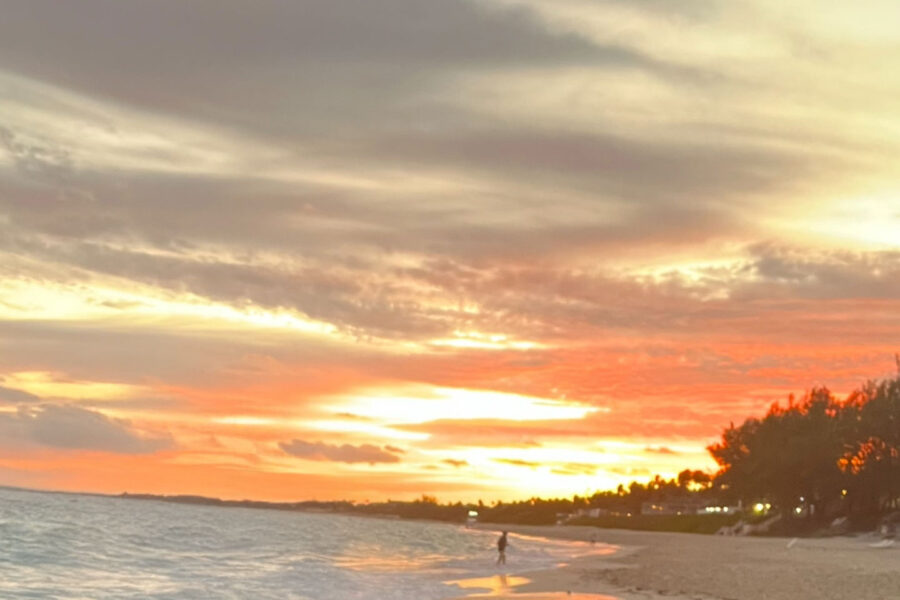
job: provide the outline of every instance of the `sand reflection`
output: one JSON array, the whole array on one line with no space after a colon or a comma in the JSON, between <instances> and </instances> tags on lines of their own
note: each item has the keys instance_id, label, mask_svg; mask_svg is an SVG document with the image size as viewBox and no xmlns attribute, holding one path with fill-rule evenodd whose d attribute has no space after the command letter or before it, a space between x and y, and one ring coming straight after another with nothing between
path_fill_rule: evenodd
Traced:
<instances>
[{"instance_id":1,"label":"sand reflection","mask_svg":"<svg viewBox=\"0 0 900 600\"><path fill-rule=\"evenodd\" d=\"M479 594L473 594L469 597L485 597L505 595L511 593L512 588L526 584L530 582L528 578L517 576L511 576L504 574L499 574L494 576L451 581L446 583L455 585L465 590L480 590Z\"/></svg>"},{"instance_id":2,"label":"sand reflection","mask_svg":"<svg viewBox=\"0 0 900 600\"><path fill-rule=\"evenodd\" d=\"M469 594L464 598L509 598L513 600L621 600L615 597L606 595L560 592L548 592L526 593L518 592L514 589L532 582L528 578L503 574L499 574L490 577L476 578L446 582L446 583L456 585L464 590L479 590L478 592Z\"/></svg>"}]
</instances>

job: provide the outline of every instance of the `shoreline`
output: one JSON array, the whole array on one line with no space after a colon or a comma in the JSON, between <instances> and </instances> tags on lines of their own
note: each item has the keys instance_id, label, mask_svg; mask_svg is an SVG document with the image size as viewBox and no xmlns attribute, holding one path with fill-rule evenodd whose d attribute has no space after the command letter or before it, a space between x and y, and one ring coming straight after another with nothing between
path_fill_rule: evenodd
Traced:
<instances>
[{"instance_id":1,"label":"shoreline","mask_svg":"<svg viewBox=\"0 0 900 600\"><path fill-rule=\"evenodd\" d=\"M584 574L622 568L621 561L641 550L641 546L627 546L609 543L600 536L602 530L589 527L505 525L498 527L493 524L475 525L476 530L498 532L505 530L515 537L589 544L572 548L576 553L566 562L555 567L530 571L519 571L515 569L514 552L510 553L505 572L490 576L449 582L461 587L461 595L454 596L451 600L468 600L482 598L521 600L655 600L663 597L657 594L633 593L597 578L586 579ZM666 595L667 600L689 600L678 596ZM594 548L593 541L599 545Z\"/></svg>"},{"instance_id":2,"label":"shoreline","mask_svg":"<svg viewBox=\"0 0 900 600\"><path fill-rule=\"evenodd\" d=\"M509 555L508 572L526 580L518 585L494 585L489 594L460 595L458 599L484 597L515 600L652 600L664 598L670 600L792 600L799 598L874 600L900 597L900 547L874 548L879 538L871 534L829 538L726 537L695 534L604 529L585 526L509 526L501 526L512 534L588 543L593 537L597 542L614 546L617 550L610 554L576 555L570 562L557 568L531 572L516 572L514 554ZM491 524L481 524L476 528L488 531L500 531Z\"/></svg>"}]
</instances>

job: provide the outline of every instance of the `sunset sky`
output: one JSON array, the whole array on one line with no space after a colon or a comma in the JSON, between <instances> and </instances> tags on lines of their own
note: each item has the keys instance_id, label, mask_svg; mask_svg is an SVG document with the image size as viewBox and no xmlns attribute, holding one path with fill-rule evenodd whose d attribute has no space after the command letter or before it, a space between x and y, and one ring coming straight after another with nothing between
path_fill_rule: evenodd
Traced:
<instances>
[{"instance_id":1,"label":"sunset sky","mask_svg":"<svg viewBox=\"0 0 900 600\"><path fill-rule=\"evenodd\" d=\"M705 449L724 427L821 383L842 395L865 380L893 374L900 328L900 2L797 0L264 0L0 1L0 484L82 491L176 493L260 499L411 499L427 492L442 500L572 496L690 468L713 469Z\"/></svg>"}]
</instances>

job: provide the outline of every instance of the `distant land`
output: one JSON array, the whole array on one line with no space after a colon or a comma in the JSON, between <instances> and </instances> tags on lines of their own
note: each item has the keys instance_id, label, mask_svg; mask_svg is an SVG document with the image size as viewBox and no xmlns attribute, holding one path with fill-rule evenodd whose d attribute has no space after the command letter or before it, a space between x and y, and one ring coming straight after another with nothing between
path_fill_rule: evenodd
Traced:
<instances>
[{"instance_id":1,"label":"distant land","mask_svg":"<svg viewBox=\"0 0 900 600\"><path fill-rule=\"evenodd\" d=\"M117 495L108 495L112 497L133 500L149 500L185 504L245 508L323 512L350 512L356 505L348 501L313 501L279 502L248 500L227 500L196 495L180 495L136 494L127 492Z\"/></svg>"}]
</instances>

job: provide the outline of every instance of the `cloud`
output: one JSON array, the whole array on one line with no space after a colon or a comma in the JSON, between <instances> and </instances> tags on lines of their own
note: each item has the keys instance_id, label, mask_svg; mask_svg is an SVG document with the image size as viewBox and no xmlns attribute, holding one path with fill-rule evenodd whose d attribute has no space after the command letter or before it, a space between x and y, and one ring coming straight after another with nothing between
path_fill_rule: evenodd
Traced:
<instances>
[{"instance_id":1,"label":"cloud","mask_svg":"<svg viewBox=\"0 0 900 600\"><path fill-rule=\"evenodd\" d=\"M627 477L646 477L652 474L649 469L641 467L612 467L606 469L608 472Z\"/></svg>"},{"instance_id":2,"label":"cloud","mask_svg":"<svg viewBox=\"0 0 900 600\"><path fill-rule=\"evenodd\" d=\"M22 403L30 403L37 402L41 399L35 395L25 391L7 387L0 386L0 402L13 403L13 404Z\"/></svg>"},{"instance_id":3,"label":"cloud","mask_svg":"<svg viewBox=\"0 0 900 600\"><path fill-rule=\"evenodd\" d=\"M128 421L111 418L100 412L69 405L43 404L35 407L22 407L15 413L0 414L0 429L6 442L29 443L58 449L99 451L120 454L148 454L175 447L171 436L147 434L136 429Z\"/></svg>"},{"instance_id":4,"label":"cloud","mask_svg":"<svg viewBox=\"0 0 900 600\"><path fill-rule=\"evenodd\" d=\"M515 466L533 468L541 467L541 463L530 461L523 460L519 459L510 459L499 458L495 459L491 459L495 462Z\"/></svg>"},{"instance_id":5,"label":"cloud","mask_svg":"<svg viewBox=\"0 0 900 600\"><path fill-rule=\"evenodd\" d=\"M447 464L456 468L464 467L469 465L468 461L464 460L450 459L445 459L440 462Z\"/></svg>"},{"instance_id":6,"label":"cloud","mask_svg":"<svg viewBox=\"0 0 900 600\"><path fill-rule=\"evenodd\" d=\"M362 421L370 421L372 418L349 412L337 412L334 416L339 418Z\"/></svg>"},{"instance_id":7,"label":"cloud","mask_svg":"<svg viewBox=\"0 0 900 600\"><path fill-rule=\"evenodd\" d=\"M289 247L271 249L285 259L273 262L242 255L244 243L257 238L233 239L233 251L214 259L191 250L138 250L98 241L58 240L48 245L44 236L71 222L68 208L41 212L24 204L11 212L14 222L25 224L5 238L0 233L0 247L54 265L61 285L83 280L85 270L103 280L110 277L170 293L194 295L240 309L251 307L287 311L328 324L357 336L413 340L447 338L463 324L482 331L512 333L529 340L571 330L573 322L592 327L641 330L704 329L763 309L751 303L771 299L830 299L875 298L890 300L900 296L899 260L895 251L831 252L798 247L751 244L739 250L730 264L662 272L650 277L602 267L588 270L566 267L567 257L605 252L627 252L629 248L685 248L700 238L715 239L733 223L729 213L672 207L637 212L620 225L558 225L525 230L504 226L432 224L420 234L397 234L394 244L405 251L430 242L430 255L407 255L412 266L396 268L362 256L358 258L315 256L325 245L296 248L308 256L300 262L288 257ZM29 233L24 210L40 221L55 213L57 222ZM477 306L478 314L454 309L453 302ZM91 208L77 204L70 209L84 215L106 204ZM112 312L127 313L130 307L119 308L97 301ZM347 234L344 242L367 244L354 234ZM158 234L149 229L139 234L149 242ZM169 229L160 213L158 231ZM120 234L136 235L130 224ZM157 217L145 213L145 227ZM140 218L134 213L125 219L132 223ZM74 232L93 229L74 225ZM204 220L198 212L189 221ZM58 276L67 269L69 278Z\"/></svg>"},{"instance_id":8,"label":"cloud","mask_svg":"<svg viewBox=\"0 0 900 600\"><path fill-rule=\"evenodd\" d=\"M257 2L251 12L241 2L160 2L153 10L101 0L93 0L77 11L38 1L27 10L11 9L0 26L0 67L157 112L168 112L239 127L274 137L290 132L371 130L373 125L408 121L410 99L417 98L417 118L452 112L437 92L443 84L437 75L468 69L487 70L531 64L548 65L577 64L665 71L666 63L621 46L595 44L573 34L551 32L526 9L481 8L478 3L459 0L386 0L377 6L364 1L332 2L321 0ZM37 50L31 43L38 35L46 41ZM96 13L105 15L102 25L93 17Z\"/></svg>"},{"instance_id":9,"label":"cloud","mask_svg":"<svg viewBox=\"0 0 900 600\"><path fill-rule=\"evenodd\" d=\"M398 163L424 168L431 164L454 166L465 172L482 174L511 182L526 176L532 185L565 186L573 192L586 188L594 191L596 207L631 200L647 207L648 211L679 210L692 213L696 219L706 210L722 207L722 199L729 198L731 205L740 197L782 187L801 173L812 168L812 158L787 151L746 147L722 147L702 141L634 139L603 132L583 132L547 131L522 124L511 130L486 129L439 136L409 135L389 142L386 156L394 155ZM647 225L665 225L661 223L647 219Z\"/></svg>"},{"instance_id":10,"label":"cloud","mask_svg":"<svg viewBox=\"0 0 900 600\"><path fill-rule=\"evenodd\" d=\"M369 444L364 444L356 446L350 444L334 445L323 442L309 442L297 439L291 441L279 443L279 447L286 453L296 457L308 460L350 463L394 463L399 462L400 458L390 451L387 446L383 448Z\"/></svg>"},{"instance_id":11,"label":"cloud","mask_svg":"<svg viewBox=\"0 0 900 600\"><path fill-rule=\"evenodd\" d=\"M74 402L76 404L89 408L96 408L105 407L110 409L125 410L138 410L164 411L181 408L183 400L176 397L130 397L132 398L108 399L104 399L101 401L87 399Z\"/></svg>"},{"instance_id":12,"label":"cloud","mask_svg":"<svg viewBox=\"0 0 900 600\"><path fill-rule=\"evenodd\" d=\"M734 292L736 299L743 301L762 298L782 298L824 300L861 298L894 300L900 297L900 251L892 250L870 251L866 252L845 250L815 251L811 252L803 248L783 244L763 243L750 247L751 258L744 270L753 277L749 282L742 277L735 277Z\"/></svg>"},{"instance_id":13,"label":"cloud","mask_svg":"<svg viewBox=\"0 0 900 600\"><path fill-rule=\"evenodd\" d=\"M586 463L563 463L551 469L552 473L563 475L595 475L598 469L598 465Z\"/></svg>"},{"instance_id":14,"label":"cloud","mask_svg":"<svg viewBox=\"0 0 900 600\"><path fill-rule=\"evenodd\" d=\"M16 167L27 176L42 181L64 182L71 173L71 158L66 151L53 145L29 142L18 139L15 133L6 127L0 126L0 150L4 150L11 156Z\"/></svg>"},{"instance_id":15,"label":"cloud","mask_svg":"<svg viewBox=\"0 0 900 600\"><path fill-rule=\"evenodd\" d=\"M653 446L648 446L644 448L644 452L655 454L674 455L678 455L679 453L665 446L651 447Z\"/></svg>"},{"instance_id":16,"label":"cloud","mask_svg":"<svg viewBox=\"0 0 900 600\"><path fill-rule=\"evenodd\" d=\"M573 427L576 421L566 421L565 424L557 427L552 425L545 426L531 422L516 422L499 419L474 419L456 420L441 419L420 424L405 425L397 428L409 431L428 434L428 440L420 443L435 447L490 447L505 448L516 447L525 448L541 446L535 438L535 434L559 431L566 431L568 427Z\"/></svg>"}]
</instances>

